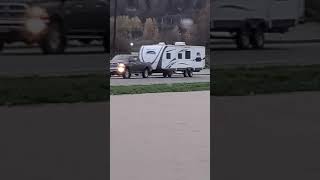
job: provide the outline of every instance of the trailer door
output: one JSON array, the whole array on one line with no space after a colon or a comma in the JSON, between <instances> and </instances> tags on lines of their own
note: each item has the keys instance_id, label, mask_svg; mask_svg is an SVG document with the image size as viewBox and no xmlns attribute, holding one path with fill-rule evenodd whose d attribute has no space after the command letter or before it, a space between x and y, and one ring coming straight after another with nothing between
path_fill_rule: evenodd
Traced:
<instances>
[{"instance_id":1,"label":"trailer door","mask_svg":"<svg viewBox=\"0 0 320 180\"><path fill-rule=\"evenodd\" d=\"M168 69L172 68L172 67L176 62L177 61L176 54L176 48L172 46L168 46L165 50L162 57L161 68L164 69Z\"/></svg>"},{"instance_id":2,"label":"trailer door","mask_svg":"<svg viewBox=\"0 0 320 180\"><path fill-rule=\"evenodd\" d=\"M205 67L205 56L206 56L205 52L205 48L203 47L197 47L196 49L195 47L192 54L192 58L194 62L194 68L197 69L201 69Z\"/></svg>"}]
</instances>

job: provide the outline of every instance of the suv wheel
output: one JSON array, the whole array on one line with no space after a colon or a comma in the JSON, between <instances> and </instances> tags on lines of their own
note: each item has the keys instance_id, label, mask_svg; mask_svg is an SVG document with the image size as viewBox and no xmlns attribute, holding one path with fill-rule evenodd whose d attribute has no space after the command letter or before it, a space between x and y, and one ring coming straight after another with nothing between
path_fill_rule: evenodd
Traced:
<instances>
[{"instance_id":1,"label":"suv wheel","mask_svg":"<svg viewBox=\"0 0 320 180\"><path fill-rule=\"evenodd\" d=\"M48 31L46 35L41 43L41 47L44 54L54 54L63 53L65 49L66 45L66 38L61 26L59 24L55 23L50 25L49 26Z\"/></svg>"},{"instance_id":2,"label":"suv wheel","mask_svg":"<svg viewBox=\"0 0 320 180\"><path fill-rule=\"evenodd\" d=\"M148 68L146 68L142 73L142 77L144 78L148 78L150 73Z\"/></svg>"},{"instance_id":3,"label":"suv wheel","mask_svg":"<svg viewBox=\"0 0 320 180\"><path fill-rule=\"evenodd\" d=\"M169 71L168 73L168 77L171 78L173 74L173 71Z\"/></svg>"},{"instance_id":4,"label":"suv wheel","mask_svg":"<svg viewBox=\"0 0 320 180\"><path fill-rule=\"evenodd\" d=\"M123 79L130 79L131 77L131 73L129 69L125 69L127 70L123 73L123 76L122 74Z\"/></svg>"}]
</instances>

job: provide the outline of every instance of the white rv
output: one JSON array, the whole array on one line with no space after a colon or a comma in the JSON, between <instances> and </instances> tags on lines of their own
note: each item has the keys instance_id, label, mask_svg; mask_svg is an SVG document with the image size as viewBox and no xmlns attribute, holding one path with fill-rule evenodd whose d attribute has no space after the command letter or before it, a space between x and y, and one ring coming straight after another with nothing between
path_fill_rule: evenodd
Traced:
<instances>
[{"instance_id":1,"label":"white rv","mask_svg":"<svg viewBox=\"0 0 320 180\"><path fill-rule=\"evenodd\" d=\"M168 45L164 43L161 43L153 45L145 45L140 48L139 57L142 62L146 62L151 63L152 73L163 73L163 77L171 77L175 73L179 71L183 73L184 77L192 77L194 72L198 72L205 68L205 59L206 55L204 46L191 46L187 45L183 42L177 42L173 45Z\"/></svg>"},{"instance_id":2,"label":"white rv","mask_svg":"<svg viewBox=\"0 0 320 180\"><path fill-rule=\"evenodd\" d=\"M211 0L211 21L210 26L213 38L235 38L238 48L245 49L252 47L255 48L263 48L264 44L264 33L285 33L292 27L296 26L304 17L304 12L305 4L304 0ZM229 32L232 36L218 36L216 32Z\"/></svg>"}]
</instances>

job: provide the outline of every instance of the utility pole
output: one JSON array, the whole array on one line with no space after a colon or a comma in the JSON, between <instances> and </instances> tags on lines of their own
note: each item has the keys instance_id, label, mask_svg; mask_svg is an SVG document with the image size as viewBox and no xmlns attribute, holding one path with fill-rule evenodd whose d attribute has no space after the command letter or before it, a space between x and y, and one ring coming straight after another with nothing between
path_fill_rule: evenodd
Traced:
<instances>
[{"instance_id":1,"label":"utility pole","mask_svg":"<svg viewBox=\"0 0 320 180\"><path fill-rule=\"evenodd\" d=\"M113 32L113 52L111 52L115 54L116 52L116 48L117 50L116 45L116 36L117 32L116 34L117 28L116 29L117 23L117 0L114 0L114 17Z\"/></svg>"}]
</instances>

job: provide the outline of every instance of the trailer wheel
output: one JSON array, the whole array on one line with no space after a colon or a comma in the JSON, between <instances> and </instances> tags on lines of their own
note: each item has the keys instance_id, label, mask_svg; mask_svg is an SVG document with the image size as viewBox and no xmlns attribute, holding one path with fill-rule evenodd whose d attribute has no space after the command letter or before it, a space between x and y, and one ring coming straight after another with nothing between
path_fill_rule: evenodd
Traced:
<instances>
[{"instance_id":1,"label":"trailer wheel","mask_svg":"<svg viewBox=\"0 0 320 180\"><path fill-rule=\"evenodd\" d=\"M129 69L125 69L127 70L122 74L123 79L130 79L131 77L131 73Z\"/></svg>"},{"instance_id":2,"label":"trailer wheel","mask_svg":"<svg viewBox=\"0 0 320 180\"><path fill-rule=\"evenodd\" d=\"M59 23L54 23L50 25L49 26L49 30L43 40L40 42L41 48L44 54L58 54L63 53L66 47L66 38L63 29Z\"/></svg>"},{"instance_id":3,"label":"trailer wheel","mask_svg":"<svg viewBox=\"0 0 320 180\"><path fill-rule=\"evenodd\" d=\"M186 77L188 76L187 70L184 70L183 72L183 76Z\"/></svg>"},{"instance_id":4,"label":"trailer wheel","mask_svg":"<svg viewBox=\"0 0 320 180\"><path fill-rule=\"evenodd\" d=\"M189 77L193 77L193 70L191 69L189 69L187 73Z\"/></svg>"},{"instance_id":5,"label":"trailer wheel","mask_svg":"<svg viewBox=\"0 0 320 180\"><path fill-rule=\"evenodd\" d=\"M109 39L109 35L110 34L106 33L103 38L103 42L104 52L109 53L110 51L110 44L108 43L110 43Z\"/></svg>"},{"instance_id":6,"label":"trailer wheel","mask_svg":"<svg viewBox=\"0 0 320 180\"><path fill-rule=\"evenodd\" d=\"M255 30L252 34L250 40L253 47L253 48L258 49L262 49L264 46L265 40L264 33L260 30Z\"/></svg>"},{"instance_id":7,"label":"trailer wheel","mask_svg":"<svg viewBox=\"0 0 320 180\"><path fill-rule=\"evenodd\" d=\"M163 72L163 76L164 78L168 77L168 73L167 72Z\"/></svg>"},{"instance_id":8,"label":"trailer wheel","mask_svg":"<svg viewBox=\"0 0 320 180\"><path fill-rule=\"evenodd\" d=\"M238 48L241 49L249 49L250 47L250 37L249 32L248 32L244 30L239 32L238 31L236 38L236 43Z\"/></svg>"},{"instance_id":9,"label":"trailer wheel","mask_svg":"<svg viewBox=\"0 0 320 180\"><path fill-rule=\"evenodd\" d=\"M148 78L150 73L148 68L146 68L142 73L142 77L144 78Z\"/></svg>"}]
</instances>

